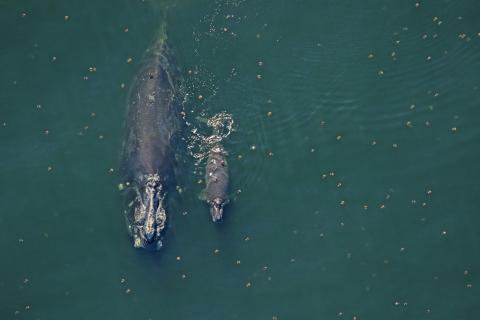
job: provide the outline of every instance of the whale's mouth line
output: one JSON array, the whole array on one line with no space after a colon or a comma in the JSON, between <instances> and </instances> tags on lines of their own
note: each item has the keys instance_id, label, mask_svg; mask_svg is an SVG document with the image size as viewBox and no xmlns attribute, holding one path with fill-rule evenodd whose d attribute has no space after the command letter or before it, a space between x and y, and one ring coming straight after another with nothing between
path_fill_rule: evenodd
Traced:
<instances>
[{"instance_id":1,"label":"whale's mouth line","mask_svg":"<svg viewBox=\"0 0 480 320\"><path fill-rule=\"evenodd\" d=\"M161 181L161 180L158 174L146 174L140 180L140 184L145 187L137 189L137 193L134 210L134 223L133 227L134 245L136 247L145 247L155 243L157 243L157 247L161 245L161 240L162 232L165 227L166 219L166 215L164 205L164 201L165 195Z\"/></svg>"},{"instance_id":2,"label":"whale's mouth line","mask_svg":"<svg viewBox=\"0 0 480 320\"><path fill-rule=\"evenodd\" d=\"M210 204L210 211L211 217L213 222L221 222L223 219L223 214L224 206L229 202L225 200L220 198L216 198L209 202Z\"/></svg>"}]
</instances>

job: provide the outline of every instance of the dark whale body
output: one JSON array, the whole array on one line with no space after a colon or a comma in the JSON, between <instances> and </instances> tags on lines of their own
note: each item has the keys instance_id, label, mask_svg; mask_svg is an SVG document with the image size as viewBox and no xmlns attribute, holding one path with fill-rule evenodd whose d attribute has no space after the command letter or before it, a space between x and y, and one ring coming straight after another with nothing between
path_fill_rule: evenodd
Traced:
<instances>
[{"instance_id":1,"label":"dark whale body","mask_svg":"<svg viewBox=\"0 0 480 320\"><path fill-rule=\"evenodd\" d=\"M175 75L176 71L173 67L168 48L165 41L159 41L147 51L129 92L126 124L127 134L124 144L122 169L126 180L131 184L129 204L126 213L128 227L133 238L135 247L153 247L159 249L162 245L161 240L167 217L165 207L165 198L167 190L173 178L175 136L179 129L179 112L175 94Z\"/></svg>"},{"instance_id":2,"label":"dark whale body","mask_svg":"<svg viewBox=\"0 0 480 320\"><path fill-rule=\"evenodd\" d=\"M217 222L222 219L224 206L229 203L228 191L229 185L228 164L226 158L226 153L220 143L218 143L210 149L208 157L205 175L206 189L206 200L210 207L210 211L213 222Z\"/></svg>"}]
</instances>

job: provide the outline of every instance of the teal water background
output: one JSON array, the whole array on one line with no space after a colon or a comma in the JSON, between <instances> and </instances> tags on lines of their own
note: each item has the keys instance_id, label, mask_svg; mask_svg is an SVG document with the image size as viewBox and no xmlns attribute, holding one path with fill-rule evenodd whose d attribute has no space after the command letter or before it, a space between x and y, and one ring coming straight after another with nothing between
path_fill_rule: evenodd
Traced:
<instances>
[{"instance_id":1,"label":"teal water background","mask_svg":"<svg viewBox=\"0 0 480 320\"><path fill-rule=\"evenodd\" d=\"M161 21L166 4L137 1L1 1L0 6L0 319L450 319L478 319L480 315L479 149L480 135L480 4L475 0L399 1L229 1L186 0L170 1L166 21ZM118 171L127 93L143 54L161 23L167 23L169 42L181 73L187 114L186 141L179 150L181 169L177 179L183 193L170 192L169 225L162 251L153 254L134 249L125 229ZM212 225L206 205L200 201L202 170L187 151L190 130L198 126L197 115L212 115L225 109L235 119L235 130L225 143L229 158L233 200L221 225Z\"/></svg>"}]
</instances>

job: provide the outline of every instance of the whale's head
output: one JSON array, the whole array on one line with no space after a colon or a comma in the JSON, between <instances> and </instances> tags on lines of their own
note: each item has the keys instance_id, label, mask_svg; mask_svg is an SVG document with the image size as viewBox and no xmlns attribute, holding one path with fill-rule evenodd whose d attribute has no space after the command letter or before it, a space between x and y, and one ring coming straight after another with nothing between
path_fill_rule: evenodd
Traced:
<instances>
[{"instance_id":1,"label":"whale's head","mask_svg":"<svg viewBox=\"0 0 480 320\"><path fill-rule=\"evenodd\" d=\"M134 204L133 231L134 243L134 247L153 248L159 249L162 245L161 237L163 229L165 228L166 216L163 200L164 194L159 176L156 174L151 174L149 175L145 175L141 182L140 186L137 190L137 195Z\"/></svg>"},{"instance_id":2,"label":"whale's head","mask_svg":"<svg viewBox=\"0 0 480 320\"><path fill-rule=\"evenodd\" d=\"M209 201L210 207L210 211L213 223L214 222L218 222L222 220L224 207L228 202L228 199L214 198L213 200Z\"/></svg>"}]
</instances>

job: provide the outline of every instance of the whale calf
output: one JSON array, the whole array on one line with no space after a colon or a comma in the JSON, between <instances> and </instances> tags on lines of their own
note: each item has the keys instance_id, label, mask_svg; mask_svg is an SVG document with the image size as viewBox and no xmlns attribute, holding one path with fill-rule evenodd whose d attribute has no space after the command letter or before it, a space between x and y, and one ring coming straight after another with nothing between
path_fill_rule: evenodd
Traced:
<instances>
[{"instance_id":1,"label":"whale calf","mask_svg":"<svg viewBox=\"0 0 480 320\"><path fill-rule=\"evenodd\" d=\"M128 229L133 239L134 247L153 248L159 249L162 245L162 232L166 226L167 216L165 200L168 189L172 182L175 153L175 138L179 129L179 112L175 94L175 78L176 70L173 66L170 53L165 38L159 38L146 52L128 95L128 104L126 122L126 137L123 148L122 169L125 180L129 182L128 205L125 211Z\"/></svg>"},{"instance_id":2,"label":"whale calf","mask_svg":"<svg viewBox=\"0 0 480 320\"><path fill-rule=\"evenodd\" d=\"M226 158L226 153L221 144L221 139L218 140L211 148L208 155L205 176L206 187L205 192L206 201L210 206L210 212L213 223L214 222L222 221L224 206L229 203L228 191L229 183L228 164ZM217 137L219 135L213 135Z\"/></svg>"}]
</instances>

